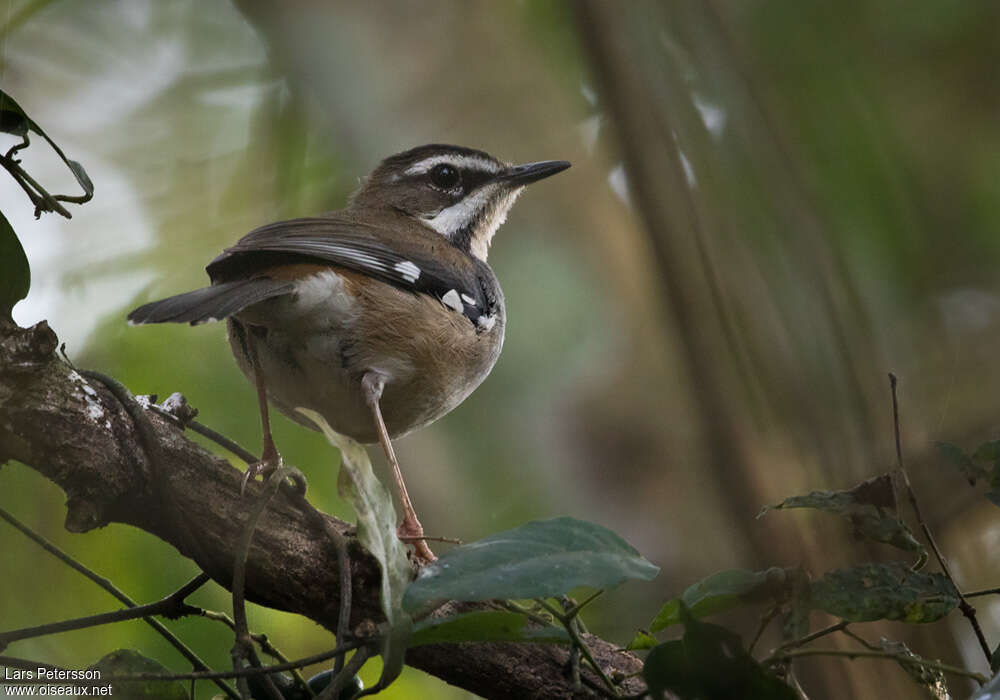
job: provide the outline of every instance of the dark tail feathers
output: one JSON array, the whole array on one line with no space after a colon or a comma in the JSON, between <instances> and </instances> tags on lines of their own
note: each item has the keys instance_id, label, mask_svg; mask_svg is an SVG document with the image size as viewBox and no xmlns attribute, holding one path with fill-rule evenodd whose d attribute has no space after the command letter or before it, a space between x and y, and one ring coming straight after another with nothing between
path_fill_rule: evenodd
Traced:
<instances>
[{"instance_id":1,"label":"dark tail feathers","mask_svg":"<svg viewBox=\"0 0 1000 700\"><path fill-rule=\"evenodd\" d=\"M128 320L133 325L168 322L197 324L224 319L247 307L270 298L293 292L294 284L290 282L265 278L225 282L143 305L129 313Z\"/></svg>"}]
</instances>

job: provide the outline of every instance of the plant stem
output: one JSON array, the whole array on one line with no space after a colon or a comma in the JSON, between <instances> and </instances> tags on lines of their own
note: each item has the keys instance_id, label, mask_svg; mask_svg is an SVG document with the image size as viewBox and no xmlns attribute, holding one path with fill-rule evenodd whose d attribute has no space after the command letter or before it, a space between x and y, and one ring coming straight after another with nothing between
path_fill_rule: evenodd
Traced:
<instances>
[{"instance_id":1,"label":"plant stem","mask_svg":"<svg viewBox=\"0 0 1000 700\"><path fill-rule=\"evenodd\" d=\"M968 603L960 591L940 550L930 530L922 516L915 493L904 465L901 446L899 411L897 392L897 378L893 373L889 373L892 398L895 444L897 460L897 471L905 488L912 508L919 525L932 549L944 574L953 586L959 599L959 608L970 623L988 663L991 659L991 650L976 617L976 612L972 605Z\"/></svg>"}]
</instances>

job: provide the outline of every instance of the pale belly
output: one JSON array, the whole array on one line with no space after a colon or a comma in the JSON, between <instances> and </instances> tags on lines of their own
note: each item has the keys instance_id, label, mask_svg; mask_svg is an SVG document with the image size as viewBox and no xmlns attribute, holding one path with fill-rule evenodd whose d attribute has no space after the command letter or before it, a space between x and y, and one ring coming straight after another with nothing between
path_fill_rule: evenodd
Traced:
<instances>
[{"instance_id":1,"label":"pale belly","mask_svg":"<svg viewBox=\"0 0 1000 700\"><path fill-rule=\"evenodd\" d=\"M229 321L229 343L242 370L252 382L252 372L240 338L241 331L252 337L272 405L299 423L316 428L294 409L301 406L321 413L334 430L366 444L378 441L372 414L361 391L361 378L368 372L378 372L387 382L379 405L391 437L398 437L431 423L457 407L488 375L500 354L504 328L502 308L492 329L478 333L468 319L444 306L437 299L392 289L380 291L378 309L364 296L345 293L343 282L332 272L318 295L321 313L317 313L317 300L306 293L268 301L248 309ZM263 320L284 319L280 325L264 325Z\"/></svg>"}]
</instances>

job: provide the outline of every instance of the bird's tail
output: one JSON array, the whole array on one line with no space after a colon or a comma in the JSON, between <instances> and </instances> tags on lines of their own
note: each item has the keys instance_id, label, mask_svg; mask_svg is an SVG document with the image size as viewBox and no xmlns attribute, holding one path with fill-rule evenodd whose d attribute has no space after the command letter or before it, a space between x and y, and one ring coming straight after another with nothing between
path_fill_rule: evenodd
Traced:
<instances>
[{"instance_id":1,"label":"bird's tail","mask_svg":"<svg viewBox=\"0 0 1000 700\"><path fill-rule=\"evenodd\" d=\"M273 297L291 293L295 285L287 281L264 278L256 278L221 283L146 304L137 308L127 315L131 325L170 322L197 324L225 319L247 307Z\"/></svg>"}]
</instances>

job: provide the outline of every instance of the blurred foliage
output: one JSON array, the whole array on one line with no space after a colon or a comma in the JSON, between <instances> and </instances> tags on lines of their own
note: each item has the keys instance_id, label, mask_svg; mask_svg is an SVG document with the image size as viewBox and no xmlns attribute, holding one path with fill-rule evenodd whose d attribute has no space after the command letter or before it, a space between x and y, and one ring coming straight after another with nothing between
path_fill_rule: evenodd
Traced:
<instances>
[{"instance_id":1,"label":"blurred foliage","mask_svg":"<svg viewBox=\"0 0 1000 700\"><path fill-rule=\"evenodd\" d=\"M936 494L927 516L969 589L996 584L979 548L997 536L990 504L947 480L929 443L936 438L971 445L995 438L1000 369L993 350L1000 337L1000 208L1000 127L997 122L998 4L883 0L846 6L788 0L629 2L603 30L634 56L627 77L644 81L646 100L627 109L668 112L675 128L658 135L678 147L687 177L677 213L685 256L676 261L695 281L683 298L708 340L704 359L727 407L741 460L720 467L707 458L721 433L692 410L701 393L680 350L688 334L663 313L664 275L634 207L635 184L621 167L621 134L595 79L575 4L548 0L518 2L353 3L112 0L82 3L12 0L2 31L2 86L82 164L97 185L97 196L70 221L35 221L11 182L0 191L0 208L18 233L32 267L32 291L13 311L22 326L47 317L75 363L108 372L139 393L183 392L206 423L254 450L260 449L253 394L232 362L220 327L126 327L123 313L143 301L204 284L203 264L245 232L266 221L336 208L381 157L415 144L442 140L480 147L512 160L566 158L575 164L569 175L523 196L495 243L490 261L504 285L510 318L505 351L491 378L453 414L397 446L426 530L471 541L529 520L567 513L610 526L665 571L655 584L612 591L587 609L593 630L624 642L662 601L714 570L805 563L823 571L848 564L852 544L834 524L789 533L774 517L751 524L735 515L810 489L835 488L882 471L891 454L884 372L901 375L906 447L918 491ZM151 536L119 526L77 537L62 531L62 493L18 464L2 469L4 505L143 602L161 597L194 574L189 562ZM107 610L109 598L12 533L0 529L6 564L31 583L0 594L0 621L5 629ZM180 660L139 622L27 641L18 654L82 668L115 648L135 648L171 667ZM314 504L341 517L354 517L336 494L335 456L322 437L278 417L274 435L287 461L305 470ZM292 657L329 646L329 634L292 617L253 607L250 622ZM202 619L171 623L214 667L229 665L230 631ZM385 697L463 697L462 693L409 669ZM952 640L913 633L907 643L928 657L976 656L963 629ZM871 680L863 666L846 668L808 679L853 697ZM74 182L56 158L24 151L25 167L68 192ZM207 588L192 601L215 610L230 605L220 588ZM999 637L995 603L982 603L987 637ZM887 696L910 680L878 671ZM377 662L362 674L367 686L378 678ZM751 538L766 562L745 547Z\"/></svg>"}]
</instances>

